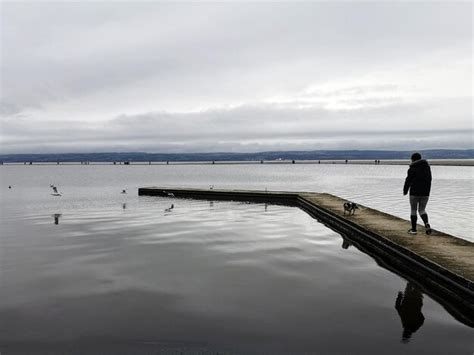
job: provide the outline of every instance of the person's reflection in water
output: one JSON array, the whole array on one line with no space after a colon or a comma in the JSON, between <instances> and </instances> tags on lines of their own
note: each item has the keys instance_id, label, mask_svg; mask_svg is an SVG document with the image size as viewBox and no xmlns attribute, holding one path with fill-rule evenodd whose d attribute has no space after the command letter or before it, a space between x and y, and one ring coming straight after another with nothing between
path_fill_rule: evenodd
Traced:
<instances>
[{"instance_id":1,"label":"person's reflection in water","mask_svg":"<svg viewBox=\"0 0 474 355\"><path fill-rule=\"evenodd\" d=\"M268 204L266 203L265 202L264 209L266 213L268 209Z\"/></svg>"},{"instance_id":2,"label":"person's reflection in water","mask_svg":"<svg viewBox=\"0 0 474 355\"><path fill-rule=\"evenodd\" d=\"M122 209L126 210L125 209L127 208L127 204L125 203L122 204Z\"/></svg>"},{"instance_id":3,"label":"person's reflection in water","mask_svg":"<svg viewBox=\"0 0 474 355\"><path fill-rule=\"evenodd\" d=\"M61 216L61 214L55 214L53 215L54 219L54 224L57 225L59 224L59 219Z\"/></svg>"},{"instance_id":4,"label":"person's reflection in water","mask_svg":"<svg viewBox=\"0 0 474 355\"><path fill-rule=\"evenodd\" d=\"M402 341L404 343L408 343L413 333L415 333L423 324L425 319L421 311L423 303L423 296L419 289L408 281L405 292L399 292L396 300L395 307L401 319L403 328Z\"/></svg>"},{"instance_id":5,"label":"person's reflection in water","mask_svg":"<svg viewBox=\"0 0 474 355\"><path fill-rule=\"evenodd\" d=\"M341 233L342 240L343 238L342 248L344 249L348 249L352 244L347 237L342 234Z\"/></svg>"},{"instance_id":6,"label":"person's reflection in water","mask_svg":"<svg viewBox=\"0 0 474 355\"><path fill-rule=\"evenodd\" d=\"M212 209L213 209L214 203L214 201L210 201L209 204L209 208Z\"/></svg>"},{"instance_id":7,"label":"person's reflection in water","mask_svg":"<svg viewBox=\"0 0 474 355\"><path fill-rule=\"evenodd\" d=\"M343 238L342 248L344 249L348 249L351 244L348 240Z\"/></svg>"}]
</instances>

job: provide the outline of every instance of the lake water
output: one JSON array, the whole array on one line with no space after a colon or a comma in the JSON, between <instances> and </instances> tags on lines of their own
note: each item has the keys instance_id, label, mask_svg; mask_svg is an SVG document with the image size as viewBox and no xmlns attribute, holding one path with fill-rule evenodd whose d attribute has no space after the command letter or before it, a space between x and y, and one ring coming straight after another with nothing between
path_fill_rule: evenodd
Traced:
<instances>
[{"instance_id":1,"label":"lake water","mask_svg":"<svg viewBox=\"0 0 474 355\"><path fill-rule=\"evenodd\" d=\"M473 329L457 320L438 303L401 277L381 267L371 258L297 208L282 206L215 201L199 201L138 196L136 188L150 185L293 190L328 192L406 218L409 212L408 203L401 190L407 167L399 166L316 165L152 166L6 166L0 167L1 190L0 264L0 353L157 353L307 353L473 353ZM433 190L428 209L434 228L473 241L473 167L438 167L433 167ZM50 196L50 183L59 187L63 197Z\"/></svg>"}]
</instances>

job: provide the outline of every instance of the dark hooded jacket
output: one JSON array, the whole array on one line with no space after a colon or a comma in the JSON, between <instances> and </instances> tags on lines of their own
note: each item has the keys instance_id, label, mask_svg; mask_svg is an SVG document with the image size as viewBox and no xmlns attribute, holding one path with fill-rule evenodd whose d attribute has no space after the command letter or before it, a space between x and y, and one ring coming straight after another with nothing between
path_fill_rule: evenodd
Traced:
<instances>
[{"instance_id":1,"label":"dark hooded jacket","mask_svg":"<svg viewBox=\"0 0 474 355\"><path fill-rule=\"evenodd\" d=\"M411 196L430 196L431 182L432 179L430 166L426 160L421 159L411 163L408 171L403 190L404 194L407 194L409 190Z\"/></svg>"}]
</instances>

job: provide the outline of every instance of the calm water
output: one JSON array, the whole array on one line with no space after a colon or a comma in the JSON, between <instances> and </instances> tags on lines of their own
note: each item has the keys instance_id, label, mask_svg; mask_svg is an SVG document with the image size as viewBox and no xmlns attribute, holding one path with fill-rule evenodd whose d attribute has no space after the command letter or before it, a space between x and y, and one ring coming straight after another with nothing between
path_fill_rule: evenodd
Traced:
<instances>
[{"instance_id":1,"label":"calm water","mask_svg":"<svg viewBox=\"0 0 474 355\"><path fill-rule=\"evenodd\" d=\"M158 351L201 353L213 352L234 353L420 353L471 354L474 349L474 330L458 321L439 304L397 275L377 265L374 260L298 209L272 205L184 200L137 196L138 186L163 185L226 188L245 188L326 191L405 218L408 211L407 201L400 193L407 167L389 166L88 166L1 166L0 283L0 352L5 353L151 353ZM473 167L433 167L433 194L428 210L436 228L473 241ZM63 193L61 198L50 196L49 183L56 184ZM126 187L128 194L120 193Z\"/></svg>"}]
</instances>

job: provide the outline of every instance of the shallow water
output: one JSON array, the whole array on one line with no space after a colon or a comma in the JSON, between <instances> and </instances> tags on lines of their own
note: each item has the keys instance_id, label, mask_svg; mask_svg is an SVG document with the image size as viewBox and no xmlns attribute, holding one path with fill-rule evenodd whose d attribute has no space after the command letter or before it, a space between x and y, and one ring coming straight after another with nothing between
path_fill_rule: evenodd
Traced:
<instances>
[{"instance_id":1,"label":"shallow water","mask_svg":"<svg viewBox=\"0 0 474 355\"><path fill-rule=\"evenodd\" d=\"M474 347L472 328L460 322L429 296L407 286L408 281L381 267L371 258L297 208L260 204L200 201L137 196L137 187L147 185L198 186L326 191L378 208L377 203L393 214L407 211L406 200L400 196L393 204L383 204L385 200L399 195L406 168L388 166L324 166L265 166L51 166L13 167L0 168L2 183L0 241L0 349L2 354L29 352L36 353L148 353L158 351L197 353L217 352L228 353L379 353L470 353ZM444 218L441 230L472 239L469 212L461 206L472 206L472 168L434 167L433 221ZM55 183L63 193L61 198L50 196L49 183ZM414 331L408 341L402 341L403 323ZM395 304L400 291L408 297L396 311Z\"/></svg>"}]
</instances>

